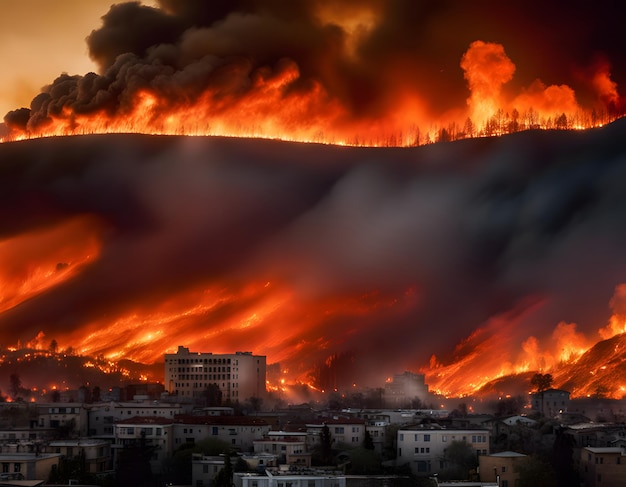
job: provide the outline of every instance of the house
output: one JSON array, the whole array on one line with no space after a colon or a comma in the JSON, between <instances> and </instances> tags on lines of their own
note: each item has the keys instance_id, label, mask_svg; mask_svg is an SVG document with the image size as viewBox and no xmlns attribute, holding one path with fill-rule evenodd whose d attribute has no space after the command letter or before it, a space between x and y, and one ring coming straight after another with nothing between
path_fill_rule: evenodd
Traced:
<instances>
[{"instance_id":1,"label":"house","mask_svg":"<svg viewBox=\"0 0 626 487\"><path fill-rule=\"evenodd\" d=\"M516 468L519 464L527 459L527 455L510 451L507 451L488 455L483 455L479 456L479 464L480 480L484 482L489 481L496 482L499 487L514 487L519 480L520 476Z\"/></svg>"},{"instance_id":2,"label":"house","mask_svg":"<svg viewBox=\"0 0 626 487\"><path fill-rule=\"evenodd\" d=\"M306 424L307 436L307 447L309 451L314 447L320 443L321 433L325 425L329 428L331 439L334 445L344 444L350 446L362 446L365 436L366 425L364 419L334 416L336 417L321 418L314 423L310 423Z\"/></svg>"}]
</instances>

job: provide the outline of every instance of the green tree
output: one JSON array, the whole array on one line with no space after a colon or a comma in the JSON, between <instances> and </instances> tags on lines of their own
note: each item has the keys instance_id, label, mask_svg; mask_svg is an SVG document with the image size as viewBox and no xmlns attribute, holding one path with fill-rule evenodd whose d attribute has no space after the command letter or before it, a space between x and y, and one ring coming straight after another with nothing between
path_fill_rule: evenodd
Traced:
<instances>
[{"instance_id":1,"label":"green tree","mask_svg":"<svg viewBox=\"0 0 626 487\"><path fill-rule=\"evenodd\" d=\"M551 374L547 374L535 373L532 377L530 382L537 392L542 392L550 388L553 382L553 378Z\"/></svg>"},{"instance_id":2,"label":"green tree","mask_svg":"<svg viewBox=\"0 0 626 487\"><path fill-rule=\"evenodd\" d=\"M350 461L348 470L350 474L357 475L373 475L381 473L381 460L379 454L372 449L368 449L362 447L358 447L348 451Z\"/></svg>"},{"instance_id":3,"label":"green tree","mask_svg":"<svg viewBox=\"0 0 626 487\"><path fill-rule=\"evenodd\" d=\"M370 433L366 429L363 442L363 448L367 449L368 450L374 450L375 446L374 445L373 439Z\"/></svg>"},{"instance_id":4,"label":"green tree","mask_svg":"<svg viewBox=\"0 0 626 487\"><path fill-rule=\"evenodd\" d=\"M529 456L515 468L520 475L518 486L521 487L553 487L558 485L554 470L550 463L544 459L536 456Z\"/></svg>"},{"instance_id":5,"label":"green tree","mask_svg":"<svg viewBox=\"0 0 626 487\"><path fill-rule=\"evenodd\" d=\"M466 441L452 441L445 451L444 458L444 469L441 474L442 478L450 480L468 480L470 477L470 472L478 466L477 455L473 448Z\"/></svg>"},{"instance_id":6,"label":"green tree","mask_svg":"<svg viewBox=\"0 0 626 487\"><path fill-rule=\"evenodd\" d=\"M323 465L330 465L332 462L332 439L329 427L325 423L320 434L320 463Z\"/></svg>"},{"instance_id":7,"label":"green tree","mask_svg":"<svg viewBox=\"0 0 626 487\"><path fill-rule=\"evenodd\" d=\"M213 483L214 487L233 487L233 471L230 454L224 454L224 467L218 471Z\"/></svg>"},{"instance_id":8,"label":"green tree","mask_svg":"<svg viewBox=\"0 0 626 487\"><path fill-rule=\"evenodd\" d=\"M116 485L120 487L150 487L152 484L152 476L150 460L156 448L147 444L144 433L138 443L133 445L128 445L119 451L118 456L118 461L116 473Z\"/></svg>"}]
</instances>

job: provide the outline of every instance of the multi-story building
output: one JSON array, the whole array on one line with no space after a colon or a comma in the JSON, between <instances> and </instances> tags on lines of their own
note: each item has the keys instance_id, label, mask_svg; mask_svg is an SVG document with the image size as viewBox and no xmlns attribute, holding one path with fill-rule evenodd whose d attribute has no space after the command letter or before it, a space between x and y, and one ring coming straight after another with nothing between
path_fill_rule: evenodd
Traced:
<instances>
[{"instance_id":1,"label":"multi-story building","mask_svg":"<svg viewBox=\"0 0 626 487\"><path fill-rule=\"evenodd\" d=\"M586 447L581 449L580 464L580 477L582 481L581 485L588 487L594 487L598 486L607 487L617 487L626 485L626 456L621 448L617 447Z\"/></svg>"},{"instance_id":2,"label":"multi-story building","mask_svg":"<svg viewBox=\"0 0 626 487\"><path fill-rule=\"evenodd\" d=\"M421 426L397 430L397 465L408 464L414 474L423 475L438 473L446 467L445 460L445 453L447 448L452 442L459 441L465 442L475 450L477 457L489 454L490 442L489 431L485 429L443 429L439 426L425 427Z\"/></svg>"},{"instance_id":3,"label":"multi-story building","mask_svg":"<svg viewBox=\"0 0 626 487\"><path fill-rule=\"evenodd\" d=\"M394 375L393 380L385 383L385 404L389 407L411 407L416 401L423 402L431 399L430 398L428 387L425 383L425 378L424 374L417 374L406 371L404 373Z\"/></svg>"},{"instance_id":4,"label":"multi-story building","mask_svg":"<svg viewBox=\"0 0 626 487\"><path fill-rule=\"evenodd\" d=\"M184 399L193 399L200 400L204 397L211 386L216 385L221 393L223 402L242 402L251 398L263 398L266 393L266 357L254 355L250 352L237 352L233 354L221 354L190 352L188 348L180 346L175 354L165 354L165 387L170 394L177 395Z\"/></svg>"}]
</instances>

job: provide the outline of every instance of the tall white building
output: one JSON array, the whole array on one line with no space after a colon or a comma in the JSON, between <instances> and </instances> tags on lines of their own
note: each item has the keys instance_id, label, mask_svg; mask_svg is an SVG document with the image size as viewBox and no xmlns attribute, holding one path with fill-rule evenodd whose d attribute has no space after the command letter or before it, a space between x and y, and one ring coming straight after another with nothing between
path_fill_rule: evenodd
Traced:
<instances>
[{"instance_id":1,"label":"tall white building","mask_svg":"<svg viewBox=\"0 0 626 487\"><path fill-rule=\"evenodd\" d=\"M190 352L188 348L180 346L175 354L165 354L165 371L164 376L165 386L170 394L177 395L184 399L201 398L206 397L208 388L214 384L218 386L222 396L222 402L242 402L250 398L263 398L266 393L266 357L254 355L250 352L237 352L233 354L219 354L195 352Z\"/></svg>"}]
</instances>

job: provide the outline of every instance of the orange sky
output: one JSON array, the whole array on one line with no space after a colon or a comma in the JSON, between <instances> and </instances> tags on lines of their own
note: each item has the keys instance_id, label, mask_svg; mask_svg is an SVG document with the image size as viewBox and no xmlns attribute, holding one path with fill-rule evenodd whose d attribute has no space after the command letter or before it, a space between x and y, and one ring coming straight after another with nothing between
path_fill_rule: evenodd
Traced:
<instances>
[{"instance_id":1,"label":"orange sky","mask_svg":"<svg viewBox=\"0 0 626 487\"><path fill-rule=\"evenodd\" d=\"M39 92L41 87L48 84L64 71L70 74L81 74L95 70L95 64L89 59L85 38L94 29L100 27L100 19L108 10L114 0L56 0L52 2L48 0L21 0L17 2L0 1L0 62L3 74L0 83L0 119L10 110L24 106L28 107L33 97ZM143 1L142 4L151 5L155 2Z\"/></svg>"}]
</instances>

